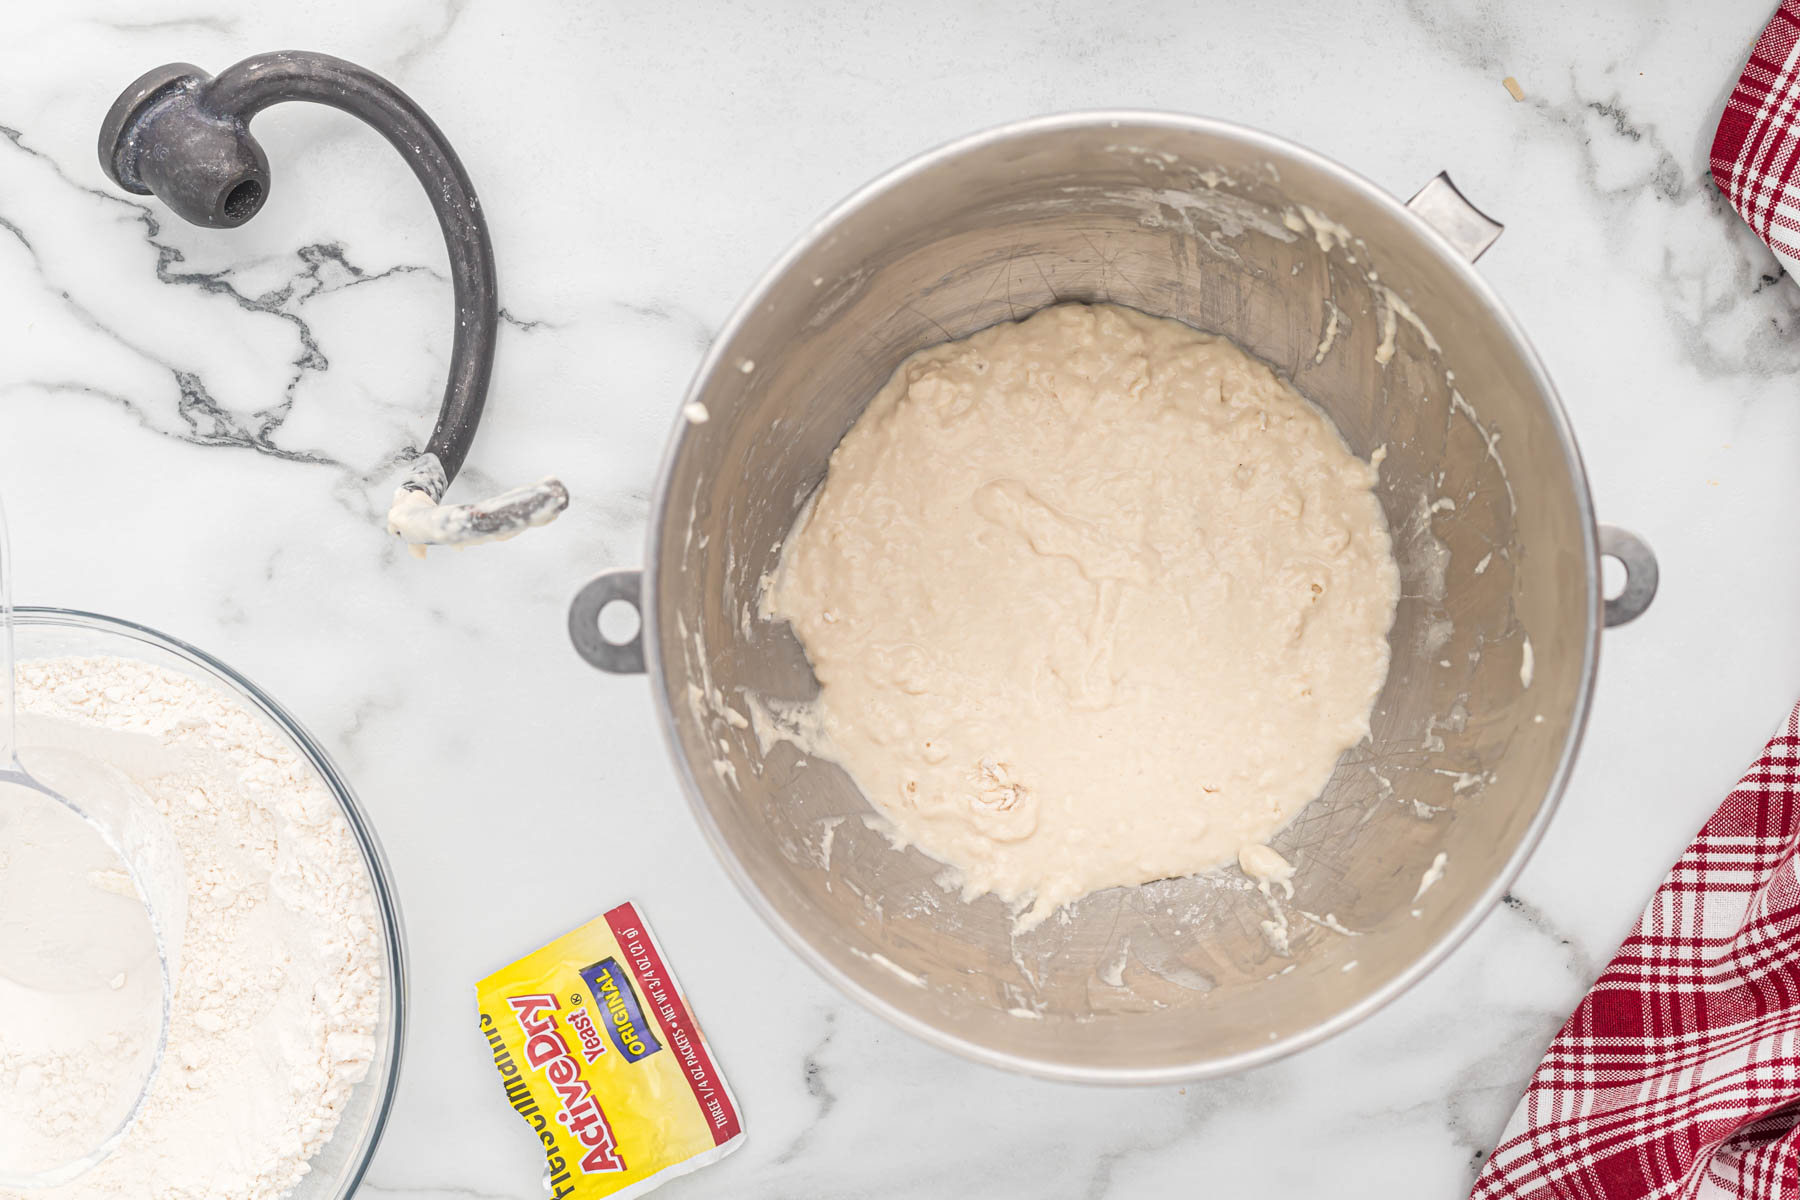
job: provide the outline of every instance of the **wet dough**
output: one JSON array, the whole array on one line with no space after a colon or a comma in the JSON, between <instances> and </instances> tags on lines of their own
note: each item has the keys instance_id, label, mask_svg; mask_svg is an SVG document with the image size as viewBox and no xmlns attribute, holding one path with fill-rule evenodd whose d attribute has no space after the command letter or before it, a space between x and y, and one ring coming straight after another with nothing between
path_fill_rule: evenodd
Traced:
<instances>
[{"instance_id":1,"label":"wet dough","mask_svg":"<svg viewBox=\"0 0 1800 1200\"><path fill-rule=\"evenodd\" d=\"M1231 342L1125 308L1066 304L917 354L900 367L834 452L823 488L790 537L766 607L794 625L822 686L816 716L829 754L842 764L905 841L960 869L966 892L1033 902L1023 925L1092 890L1203 871L1262 844L1321 792L1341 752L1367 734L1370 709L1386 675L1398 577L1370 463L1354 458L1324 415Z\"/></svg>"}]
</instances>

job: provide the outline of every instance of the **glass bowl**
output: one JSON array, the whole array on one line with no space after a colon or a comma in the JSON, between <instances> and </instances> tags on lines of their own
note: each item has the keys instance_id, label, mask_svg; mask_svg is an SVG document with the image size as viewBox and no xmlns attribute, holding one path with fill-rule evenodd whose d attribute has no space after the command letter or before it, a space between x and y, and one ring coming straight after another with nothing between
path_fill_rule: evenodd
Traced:
<instances>
[{"instance_id":1,"label":"glass bowl","mask_svg":"<svg viewBox=\"0 0 1800 1200\"><path fill-rule=\"evenodd\" d=\"M262 715L288 745L315 770L335 800L360 849L385 943L379 1022L375 1031L376 1051L365 1077L354 1086L333 1136L310 1160L310 1171L283 1200L345 1200L355 1192L374 1153L394 1101L404 1026L405 957L401 917L390 886L385 858L347 783L312 736L270 696L230 667L191 645L132 622L80 611L40 607L20 607L15 610L18 661L69 656L112 656L171 670L240 699L249 709Z\"/></svg>"}]
</instances>

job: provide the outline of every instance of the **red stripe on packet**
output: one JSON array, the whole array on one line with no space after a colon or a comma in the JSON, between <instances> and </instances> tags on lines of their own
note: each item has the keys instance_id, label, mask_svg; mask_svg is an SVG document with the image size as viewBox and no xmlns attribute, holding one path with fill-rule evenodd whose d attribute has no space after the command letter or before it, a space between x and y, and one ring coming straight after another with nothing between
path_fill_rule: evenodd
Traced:
<instances>
[{"instance_id":1,"label":"red stripe on packet","mask_svg":"<svg viewBox=\"0 0 1800 1200\"><path fill-rule=\"evenodd\" d=\"M631 904L627 903L606 912L605 919L626 954L628 966L650 1011L665 1033L665 1046L683 1062L684 1075L702 1112L706 1114L715 1145L722 1145L741 1133L741 1122L731 1098L651 934Z\"/></svg>"}]
</instances>

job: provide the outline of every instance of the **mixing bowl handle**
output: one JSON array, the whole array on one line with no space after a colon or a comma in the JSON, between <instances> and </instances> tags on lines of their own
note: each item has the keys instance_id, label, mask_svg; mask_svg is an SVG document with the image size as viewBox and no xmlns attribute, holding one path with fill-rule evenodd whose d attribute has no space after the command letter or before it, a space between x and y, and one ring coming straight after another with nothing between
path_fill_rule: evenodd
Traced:
<instances>
[{"instance_id":1,"label":"mixing bowl handle","mask_svg":"<svg viewBox=\"0 0 1800 1200\"><path fill-rule=\"evenodd\" d=\"M569 634L580 656L592 666L612 674L643 674L646 669L643 635L641 591L642 571L635 569L619 569L602 573L581 588L571 604L568 619ZM603 609L615 602L624 602L638 614L638 629L628 642L609 641L600 627L600 616Z\"/></svg>"},{"instance_id":2,"label":"mixing bowl handle","mask_svg":"<svg viewBox=\"0 0 1800 1200\"><path fill-rule=\"evenodd\" d=\"M1503 232L1504 227L1477 208L1459 191L1446 172L1440 172L1406 202L1406 207L1451 245L1466 261L1475 262ZM1657 559L1648 545L1636 535L1615 526L1601 525L1598 529L1600 553L1621 563L1626 573L1626 584L1618 596L1604 600L1604 625L1609 628L1629 623L1646 611L1656 594L1659 578Z\"/></svg>"},{"instance_id":3,"label":"mixing bowl handle","mask_svg":"<svg viewBox=\"0 0 1800 1200\"><path fill-rule=\"evenodd\" d=\"M1440 172L1405 203L1406 207L1448 242L1467 261L1474 262L1497 240L1505 226L1493 220L1467 200L1445 172Z\"/></svg>"},{"instance_id":4,"label":"mixing bowl handle","mask_svg":"<svg viewBox=\"0 0 1800 1200\"><path fill-rule=\"evenodd\" d=\"M1626 576L1624 587L1617 596L1604 600L1604 625L1609 628L1629 623L1648 609L1657 591L1659 580L1659 569L1656 557L1650 547L1637 535L1616 526L1602 524L1598 528L1600 555L1615 559L1623 566Z\"/></svg>"},{"instance_id":5,"label":"mixing bowl handle","mask_svg":"<svg viewBox=\"0 0 1800 1200\"><path fill-rule=\"evenodd\" d=\"M397 149L424 187L446 240L457 316L451 358L440 414L425 449L409 463L389 514L389 530L414 544L469 544L506 537L551 520L569 504L566 488L553 478L519 488L480 504L444 506L438 503L464 463L485 406L498 326L496 270L486 221L468 175L442 133L420 106L388 80L353 63L311 51L281 51L247 58L213 77L187 62L166 64L142 75L116 99L102 126L98 147L100 163L111 181L132 194L155 195L184 220L207 227L234 228L253 218L266 201L270 176L267 156L247 127L254 115L277 103L304 99L337 109L365 121Z\"/></svg>"}]
</instances>

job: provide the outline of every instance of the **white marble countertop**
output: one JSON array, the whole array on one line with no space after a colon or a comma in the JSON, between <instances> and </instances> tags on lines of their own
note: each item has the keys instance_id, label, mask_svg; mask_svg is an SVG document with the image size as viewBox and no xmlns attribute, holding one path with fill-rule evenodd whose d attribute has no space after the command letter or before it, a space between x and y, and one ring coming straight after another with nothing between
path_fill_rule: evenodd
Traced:
<instances>
[{"instance_id":1,"label":"white marble countertop","mask_svg":"<svg viewBox=\"0 0 1800 1200\"><path fill-rule=\"evenodd\" d=\"M205 646L270 689L319 735L353 780L391 857L411 936L412 1020L397 1108L362 1192L427 1199L540 1196L538 1147L506 1105L472 1018L472 983L485 972L627 897L655 921L745 1109L751 1138L735 1157L669 1187L669 1197L1240 1195L1444 1197L1465 1191L1552 1032L1604 962L1675 854L1748 762L1800 687L1800 567L1788 515L1800 510L1800 293L1732 215L1707 179L1706 153L1722 101L1773 0L1612 5L1600 16L1545 3L1036 4L1015 18L959 4L670 6L585 3L74 0L8 7L0 93L0 479L12 517L21 600L125 615ZM1592 724L1563 808L1508 903L1424 983L1360 1028L1273 1067L1183 1090L1091 1090L1012 1078L921 1046L853 1006L802 966L744 906L703 845L665 759L642 681L602 678L575 658L563 627L568 597L595 569L638 563L653 471L691 370L735 299L808 220L878 171L951 136L1026 114L1093 106L1158 107L1231 118L1304 142L1405 196L1441 168L1509 228L1480 266L1534 337L1570 408L1602 518L1636 528L1660 554L1663 590L1645 619L1607 636ZM115 192L94 161L99 118L125 82L169 59L217 70L251 53L292 46L330 51L387 73L431 111L463 156L492 218L506 311L491 402L463 493L560 472L577 499L558 524L502 546L413 561L378 526L397 456L430 426L448 348L443 246L418 187L386 145L347 117L291 105L257 119L275 176L268 208L242 231L209 234ZM626 816L657 849L648 855L497 837L524 805L600 826Z\"/></svg>"}]
</instances>

